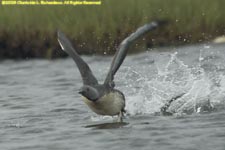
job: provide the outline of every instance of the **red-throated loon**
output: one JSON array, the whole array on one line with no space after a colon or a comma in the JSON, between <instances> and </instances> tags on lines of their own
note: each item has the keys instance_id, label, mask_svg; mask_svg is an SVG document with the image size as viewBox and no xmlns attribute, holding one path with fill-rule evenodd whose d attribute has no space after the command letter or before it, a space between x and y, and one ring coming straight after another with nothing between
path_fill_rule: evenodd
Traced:
<instances>
[{"instance_id":1,"label":"red-throated loon","mask_svg":"<svg viewBox=\"0 0 225 150\"><path fill-rule=\"evenodd\" d=\"M125 98L124 94L120 91L114 88L115 86L114 81L114 76L124 60L125 57L130 44L144 34L154 29L164 22L155 21L145 25L139 28L133 33L125 39L122 42L117 50L110 67L109 71L103 84L99 84L88 65L78 54L70 42L62 32L58 30L58 41L62 49L66 52L72 57L76 64L80 72L83 81L83 85L79 92L82 96L85 103L89 106L91 110L98 114L103 115L107 115L111 116L118 115L118 121L122 121L123 114L125 111Z\"/></svg>"}]
</instances>

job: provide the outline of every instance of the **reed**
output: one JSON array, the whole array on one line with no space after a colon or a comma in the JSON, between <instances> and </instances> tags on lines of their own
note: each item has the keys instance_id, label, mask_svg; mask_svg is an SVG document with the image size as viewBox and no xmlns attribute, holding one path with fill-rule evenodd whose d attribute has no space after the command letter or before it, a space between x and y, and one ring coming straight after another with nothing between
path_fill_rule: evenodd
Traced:
<instances>
[{"instance_id":1,"label":"reed","mask_svg":"<svg viewBox=\"0 0 225 150\"><path fill-rule=\"evenodd\" d=\"M144 44L153 45L195 43L201 41L210 40L216 36L225 34L225 13L224 8L225 4L224 0L166 0L102 0L102 5L98 6L87 6L83 5L79 6L0 6L0 57L17 57L18 51L24 53L24 57L59 57L65 54L58 51L59 47L56 38L56 32L58 28L68 35L80 53L86 54L99 53L97 54L110 53L114 53L115 49L121 41L124 38L138 27L146 23L156 19L164 19L170 21L169 25L162 29L153 32L149 34L140 43ZM141 46L134 51L136 52L143 48ZM11 52L3 52L6 49Z\"/></svg>"}]
</instances>

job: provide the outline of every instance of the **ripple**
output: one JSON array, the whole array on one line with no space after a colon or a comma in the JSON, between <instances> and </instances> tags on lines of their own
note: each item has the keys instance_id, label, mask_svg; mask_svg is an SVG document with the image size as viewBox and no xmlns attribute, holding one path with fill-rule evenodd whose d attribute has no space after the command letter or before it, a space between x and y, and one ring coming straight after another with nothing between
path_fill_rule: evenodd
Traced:
<instances>
[{"instance_id":1,"label":"ripple","mask_svg":"<svg viewBox=\"0 0 225 150\"><path fill-rule=\"evenodd\" d=\"M201 52L201 57L205 59L199 59L199 50L202 46L194 46L174 49L173 52L168 51L143 53L138 55L128 56L126 60L115 76L115 81L117 88L124 92L126 99L126 109L128 113L124 123L114 123L112 117L101 117L95 114L81 101L79 96L76 91L82 84L79 72L71 59L60 59L52 61L37 60L23 61L13 61L1 62L0 67L0 109L1 114L0 119L0 147L3 149L25 149L29 150L48 149L84 149L88 150L105 149L109 150L122 149L126 150L131 149L165 149L169 150L188 149L206 149L223 150L224 148L225 114L224 110L225 106L225 52L224 45L219 47L212 46ZM97 78L103 81L107 73L111 57L103 58L102 56L94 57L85 56L85 59L89 61L92 69ZM172 112L172 116L161 116L160 109L172 98L181 93L185 93L185 95L177 99L169 106L168 111ZM202 106L207 99L216 109L209 113L202 114L195 111L196 106ZM190 110L189 115L182 113L186 110Z\"/></svg>"}]
</instances>

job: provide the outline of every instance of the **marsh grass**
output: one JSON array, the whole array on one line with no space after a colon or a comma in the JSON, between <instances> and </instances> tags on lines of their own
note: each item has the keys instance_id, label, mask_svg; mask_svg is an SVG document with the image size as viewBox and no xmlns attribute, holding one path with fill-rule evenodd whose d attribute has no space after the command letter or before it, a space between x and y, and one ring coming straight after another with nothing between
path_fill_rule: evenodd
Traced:
<instances>
[{"instance_id":1,"label":"marsh grass","mask_svg":"<svg viewBox=\"0 0 225 150\"><path fill-rule=\"evenodd\" d=\"M114 53L115 49L124 38L138 27L146 23L156 19L164 19L170 22L166 27L157 30L149 34L141 40L139 48L133 50L143 49L141 45L153 45L174 44L193 43L201 41L210 40L216 36L225 34L225 13L224 8L225 4L224 0L166 0L102 0L102 5L98 6L12 6L0 6L0 50L3 51L4 47L9 51L12 51L11 54L0 52L1 57L10 57L14 52L16 57L18 51L23 53L31 57L54 57L61 56L63 53L57 51L59 48L56 38L56 32L58 28L67 34L73 42L76 48L83 54L97 53L101 54L106 53Z\"/></svg>"}]
</instances>

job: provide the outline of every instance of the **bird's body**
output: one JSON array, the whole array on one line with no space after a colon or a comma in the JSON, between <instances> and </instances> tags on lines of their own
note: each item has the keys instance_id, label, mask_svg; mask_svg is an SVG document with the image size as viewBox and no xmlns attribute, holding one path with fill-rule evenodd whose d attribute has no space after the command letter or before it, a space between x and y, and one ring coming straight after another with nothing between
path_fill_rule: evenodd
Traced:
<instances>
[{"instance_id":1,"label":"bird's body","mask_svg":"<svg viewBox=\"0 0 225 150\"><path fill-rule=\"evenodd\" d=\"M100 115L108 115L110 116L119 115L119 113L124 111L125 105L125 98L121 91L115 90L114 90L107 93L101 97L95 102L92 101L83 96L82 97L83 100L88 106L91 110Z\"/></svg>"},{"instance_id":2,"label":"bird's body","mask_svg":"<svg viewBox=\"0 0 225 150\"><path fill-rule=\"evenodd\" d=\"M77 66L80 72L83 81L83 85L79 92L82 96L84 102L88 105L91 110L100 115L107 115L111 116L118 115L119 117L118 121L122 121L122 117L125 110L125 99L124 94L120 91L114 88L115 86L114 81L114 76L125 58L128 49L130 45L133 42L145 33L154 29L158 26L160 22L152 22L141 27L137 29L137 31L133 33L125 39L121 43L114 57L107 75L103 84L99 84L88 65L78 54L70 42L62 32L58 31L58 39L59 43L63 50L67 52L73 59Z\"/></svg>"}]
</instances>

